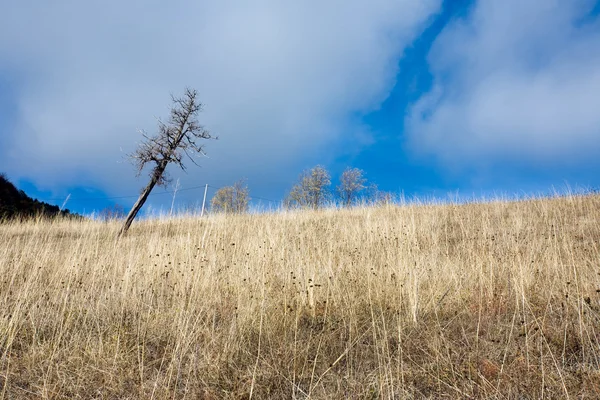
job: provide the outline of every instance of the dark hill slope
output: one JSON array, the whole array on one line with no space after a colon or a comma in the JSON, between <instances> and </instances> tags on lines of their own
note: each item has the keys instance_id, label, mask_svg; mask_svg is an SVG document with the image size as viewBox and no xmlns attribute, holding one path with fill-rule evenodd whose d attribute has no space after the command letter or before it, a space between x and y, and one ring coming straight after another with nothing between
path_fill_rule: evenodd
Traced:
<instances>
[{"instance_id":1,"label":"dark hill slope","mask_svg":"<svg viewBox=\"0 0 600 400\"><path fill-rule=\"evenodd\" d=\"M0 220L6 219L38 216L53 217L58 215L67 216L72 216L69 210L60 210L59 206L52 205L33 199L27 195L22 190L18 190L4 175L0 173Z\"/></svg>"}]
</instances>

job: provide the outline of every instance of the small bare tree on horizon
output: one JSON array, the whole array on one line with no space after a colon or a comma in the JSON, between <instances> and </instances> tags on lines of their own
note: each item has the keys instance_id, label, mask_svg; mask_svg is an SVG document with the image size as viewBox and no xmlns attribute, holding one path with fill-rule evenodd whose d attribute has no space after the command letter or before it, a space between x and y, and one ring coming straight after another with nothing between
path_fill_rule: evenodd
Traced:
<instances>
[{"instance_id":1,"label":"small bare tree on horizon","mask_svg":"<svg viewBox=\"0 0 600 400\"><path fill-rule=\"evenodd\" d=\"M158 133L154 136L149 136L142 132L144 139L133 154L129 155L137 170L138 177L149 162L153 167L150 173L150 180L147 185L142 191L138 199L129 213L119 233L119 237L125 234L155 186L166 186L170 181L165 171L168 165L172 163L177 165L185 171L184 159L186 155L194 164L198 165L193 157L194 153L204 155L204 146L197 141L203 139L216 139L197 121L197 114L202 110L203 106L197 99L197 91L186 87L183 96L178 98L171 96L173 104L170 112L170 116L167 122L158 121Z\"/></svg>"},{"instance_id":2,"label":"small bare tree on horizon","mask_svg":"<svg viewBox=\"0 0 600 400\"><path fill-rule=\"evenodd\" d=\"M249 190L244 180L236 181L233 186L229 186L218 189L211 201L211 211L215 213L240 214L247 212L249 207Z\"/></svg>"},{"instance_id":3,"label":"small bare tree on horizon","mask_svg":"<svg viewBox=\"0 0 600 400\"><path fill-rule=\"evenodd\" d=\"M99 212L97 216L100 220L104 222L108 222L114 220L121 220L126 216L124 207L117 203L113 204L113 205L106 207Z\"/></svg>"},{"instance_id":4,"label":"small bare tree on horizon","mask_svg":"<svg viewBox=\"0 0 600 400\"><path fill-rule=\"evenodd\" d=\"M318 165L309 170L305 170L299 177L299 182L294 185L288 195L284 200L284 206L287 208L311 208L316 210L324 206L330 195L329 188L331 184L331 179L327 170L320 165Z\"/></svg>"},{"instance_id":5,"label":"small bare tree on horizon","mask_svg":"<svg viewBox=\"0 0 600 400\"><path fill-rule=\"evenodd\" d=\"M345 169L340 178L340 183L337 187L337 194L344 206L349 207L356 202L360 194L365 188L366 179L364 177L364 170L349 167Z\"/></svg>"},{"instance_id":6,"label":"small bare tree on horizon","mask_svg":"<svg viewBox=\"0 0 600 400\"><path fill-rule=\"evenodd\" d=\"M370 204L377 206L390 205L395 202L395 195L391 192L379 190L378 185L373 183L366 188L368 194L367 197Z\"/></svg>"}]
</instances>

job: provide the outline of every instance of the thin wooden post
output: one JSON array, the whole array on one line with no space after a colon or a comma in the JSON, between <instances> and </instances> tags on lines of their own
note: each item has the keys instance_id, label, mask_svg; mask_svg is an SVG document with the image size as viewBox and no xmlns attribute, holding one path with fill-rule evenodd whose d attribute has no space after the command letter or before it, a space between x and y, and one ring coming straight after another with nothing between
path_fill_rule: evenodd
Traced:
<instances>
[{"instance_id":1,"label":"thin wooden post","mask_svg":"<svg viewBox=\"0 0 600 400\"><path fill-rule=\"evenodd\" d=\"M205 187L204 195L203 200L201 214L201 218L204 215L205 207L206 198L207 194L208 184L206 184Z\"/></svg>"}]
</instances>

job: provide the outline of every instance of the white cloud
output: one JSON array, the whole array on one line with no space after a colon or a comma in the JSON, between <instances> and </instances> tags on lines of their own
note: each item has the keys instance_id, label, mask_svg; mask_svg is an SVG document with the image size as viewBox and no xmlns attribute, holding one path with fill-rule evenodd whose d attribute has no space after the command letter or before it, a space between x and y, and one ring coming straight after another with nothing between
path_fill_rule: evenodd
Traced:
<instances>
[{"instance_id":1,"label":"white cloud","mask_svg":"<svg viewBox=\"0 0 600 400\"><path fill-rule=\"evenodd\" d=\"M137 127L153 132L156 117L168 115L169 93L179 94L186 85L197 88L206 107L200 121L221 138L206 147L211 160L201 160L204 169L190 168L189 182L207 181L227 182L245 176L253 180L281 180L282 173L296 177L298 171L285 170L307 154L316 151L347 129L348 115L376 109L394 85L398 59L439 6L440 0L315 1L287 2L261 0L252 2L123 1L90 1L62 0L46 2L23 0L4 7L0 17L0 61L15 87L17 109L16 130L0 153L0 167L12 176L29 178L48 189L84 183L97 185L111 193L121 193L132 184L132 169L121 161L120 147L131 152L137 139Z\"/></svg>"},{"instance_id":2,"label":"white cloud","mask_svg":"<svg viewBox=\"0 0 600 400\"><path fill-rule=\"evenodd\" d=\"M497 161L517 160L542 165L559 162L570 163L586 163L600 155L600 41L600 20L589 14L594 2L586 0L490 0L476 2L468 16L448 24L436 40L429 56L430 69L434 77L434 87L416 103L406 119L410 142L416 151L434 153L448 165L463 167Z\"/></svg>"}]
</instances>

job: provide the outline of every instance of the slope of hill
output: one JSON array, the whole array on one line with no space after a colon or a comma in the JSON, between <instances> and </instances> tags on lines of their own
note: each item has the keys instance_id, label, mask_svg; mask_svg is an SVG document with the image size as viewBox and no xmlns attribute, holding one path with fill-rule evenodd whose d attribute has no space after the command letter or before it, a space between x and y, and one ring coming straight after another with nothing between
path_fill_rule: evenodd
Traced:
<instances>
[{"instance_id":1,"label":"slope of hill","mask_svg":"<svg viewBox=\"0 0 600 400\"><path fill-rule=\"evenodd\" d=\"M316 399L521 399L600 398L600 195L508 202L500 201L483 204L366 207L353 209L291 212L256 215L226 215L138 221L123 240L114 241L121 223L79 219L37 220L0 225L0 380L1 397L13 399L61 398Z\"/></svg>"},{"instance_id":2,"label":"slope of hill","mask_svg":"<svg viewBox=\"0 0 600 400\"><path fill-rule=\"evenodd\" d=\"M21 190L19 190L9 181L5 175L0 174L0 220L18 217L26 217L39 216L50 217L58 215L66 216L71 215L70 210L60 210L59 206L52 205L33 199Z\"/></svg>"}]
</instances>

